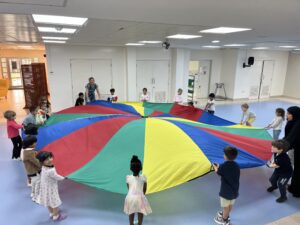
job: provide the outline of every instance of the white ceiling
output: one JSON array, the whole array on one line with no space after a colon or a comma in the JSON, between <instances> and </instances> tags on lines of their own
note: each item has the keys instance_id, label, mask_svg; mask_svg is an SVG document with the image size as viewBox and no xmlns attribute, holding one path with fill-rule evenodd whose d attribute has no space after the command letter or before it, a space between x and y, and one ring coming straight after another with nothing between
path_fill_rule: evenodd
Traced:
<instances>
[{"instance_id":1,"label":"white ceiling","mask_svg":"<svg viewBox=\"0 0 300 225\"><path fill-rule=\"evenodd\" d=\"M164 40L166 36L178 33L198 34L198 30L221 26L227 26L253 28L252 31L223 35L203 34L203 38L191 40L171 40L171 46L177 47L200 48L204 45L211 45L211 41L217 39L221 41L220 45L231 44L246 44L250 47L261 46L267 46L277 50L279 45L296 45L300 48L300 0L294 0L218 0L153 0L149 1L141 0L70 0L66 1L60 0L5 0L11 3L4 3L0 0L0 13L22 14L17 16L7 15L0 16L0 41L15 41L19 42L34 41L38 34L30 16L23 16L34 13L43 14L90 17L86 26L72 36L68 44L89 45L122 46L126 43L147 40ZM37 41L42 41L39 37ZM18 4L10 4L14 2ZM10 21L5 18L10 18Z\"/></svg>"}]
</instances>

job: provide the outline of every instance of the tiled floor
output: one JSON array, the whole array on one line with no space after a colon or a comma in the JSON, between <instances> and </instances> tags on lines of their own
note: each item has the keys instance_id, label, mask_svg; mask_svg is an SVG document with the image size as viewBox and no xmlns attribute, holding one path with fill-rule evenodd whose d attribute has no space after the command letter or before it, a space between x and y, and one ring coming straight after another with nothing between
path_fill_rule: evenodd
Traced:
<instances>
[{"instance_id":1,"label":"tiled floor","mask_svg":"<svg viewBox=\"0 0 300 225\"><path fill-rule=\"evenodd\" d=\"M220 184L219 179L215 174L211 173L201 178L162 192L148 196L153 212L150 216L145 218L144 225L214 225L213 217L219 208L218 193ZM1 124L0 129L0 175L2 183L0 187L0 225L38 225L55 224L48 217L46 209L31 202L29 195L29 189L26 185L26 178L23 166L21 162L10 160L12 143L6 137L5 127ZM233 225L263 225L293 214L300 211L300 200L289 196L289 200L283 204L276 203L277 192L270 194L265 191L269 185L268 179L273 170L264 167L242 170L241 176L240 195L231 216ZM69 218L59 224L68 225L124 225L128 224L126 215L122 212L124 196L95 189L68 180L62 182L59 187L63 204L63 210L69 214ZM256 126L265 126L274 116L275 107L282 107L286 108L294 104L287 101L270 100L272 101L253 102L249 105L258 116ZM216 114L227 119L238 122L240 118L240 103L230 102L223 103L218 102ZM12 103L4 103L1 98L0 105L1 111L11 107L18 111L19 119L26 114L22 109L23 102L16 100ZM296 224L284 224L288 225L298 225Z\"/></svg>"}]
</instances>

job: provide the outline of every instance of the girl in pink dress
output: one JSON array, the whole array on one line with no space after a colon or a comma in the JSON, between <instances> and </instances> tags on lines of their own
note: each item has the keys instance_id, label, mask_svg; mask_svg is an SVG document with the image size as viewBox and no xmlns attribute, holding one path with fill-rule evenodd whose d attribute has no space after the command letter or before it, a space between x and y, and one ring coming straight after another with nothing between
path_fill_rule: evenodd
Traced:
<instances>
[{"instance_id":1,"label":"girl in pink dress","mask_svg":"<svg viewBox=\"0 0 300 225\"><path fill-rule=\"evenodd\" d=\"M137 156L133 156L131 160L130 170L133 172L133 175L129 175L126 177L126 181L128 189L128 193L125 199L124 211L128 216L129 214L129 219L130 225L134 225L134 217L136 212L138 215L138 225L142 225L143 220L143 216L152 213L152 211L148 201L145 195L147 188L147 181L145 176L143 175L139 175L139 174L142 169L142 164L140 160L139 160Z\"/></svg>"}]
</instances>

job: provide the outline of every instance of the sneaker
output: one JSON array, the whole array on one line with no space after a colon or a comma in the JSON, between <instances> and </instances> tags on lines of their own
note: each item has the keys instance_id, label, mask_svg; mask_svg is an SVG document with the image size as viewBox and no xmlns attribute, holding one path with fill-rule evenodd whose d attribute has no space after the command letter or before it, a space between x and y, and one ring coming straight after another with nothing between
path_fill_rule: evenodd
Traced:
<instances>
[{"instance_id":1,"label":"sneaker","mask_svg":"<svg viewBox=\"0 0 300 225\"><path fill-rule=\"evenodd\" d=\"M138 224L138 220L134 220L134 225L137 225Z\"/></svg>"},{"instance_id":2,"label":"sneaker","mask_svg":"<svg viewBox=\"0 0 300 225\"><path fill-rule=\"evenodd\" d=\"M226 220L221 217L218 217L218 216L214 218L214 220L217 224L224 225L230 225L230 222L227 218Z\"/></svg>"},{"instance_id":3,"label":"sneaker","mask_svg":"<svg viewBox=\"0 0 300 225\"><path fill-rule=\"evenodd\" d=\"M283 196L279 197L280 198L276 199L276 202L281 203L285 202L287 199L287 197L281 197Z\"/></svg>"},{"instance_id":4,"label":"sneaker","mask_svg":"<svg viewBox=\"0 0 300 225\"><path fill-rule=\"evenodd\" d=\"M272 192L278 188L272 186L267 189L268 192Z\"/></svg>"},{"instance_id":5,"label":"sneaker","mask_svg":"<svg viewBox=\"0 0 300 225\"><path fill-rule=\"evenodd\" d=\"M217 216L221 218L223 218L223 211L218 211ZM230 215L228 218L229 222L230 220Z\"/></svg>"},{"instance_id":6,"label":"sneaker","mask_svg":"<svg viewBox=\"0 0 300 225\"><path fill-rule=\"evenodd\" d=\"M52 217L53 221L59 221L63 220L67 218L67 215L65 214L59 214L58 216L54 216Z\"/></svg>"}]
</instances>

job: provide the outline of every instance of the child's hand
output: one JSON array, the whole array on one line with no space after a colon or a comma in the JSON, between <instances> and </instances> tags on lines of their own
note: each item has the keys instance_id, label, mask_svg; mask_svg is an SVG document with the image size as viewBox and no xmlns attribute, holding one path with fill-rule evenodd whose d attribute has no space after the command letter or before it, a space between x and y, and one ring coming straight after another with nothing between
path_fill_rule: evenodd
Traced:
<instances>
[{"instance_id":1,"label":"child's hand","mask_svg":"<svg viewBox=\"0 0 300 225\"><path fill-rule=\"evenodd\" d=\"M215 163L212 164L215 171L216 172L217 172L219 168L219 164Z\"/></svg>"}]
</instances>

